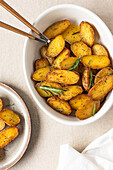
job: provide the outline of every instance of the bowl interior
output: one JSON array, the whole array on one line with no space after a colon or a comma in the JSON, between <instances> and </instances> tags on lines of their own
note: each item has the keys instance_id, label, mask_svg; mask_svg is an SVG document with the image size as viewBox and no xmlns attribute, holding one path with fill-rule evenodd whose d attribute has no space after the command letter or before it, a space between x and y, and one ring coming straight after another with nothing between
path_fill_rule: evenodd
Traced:
<instances>
[{"instance_id":1,"label":"bowl interior","mask_svg":"<svg viewBox=\"0 0 113 170\"><path fill-rule=\"evenodd\" d=\"M101 42L108 50L111 57L113 56L113 42L112 35L108 28L107 27L100 18L98 18L95 14L88 10L84 8L74 5L69 5L64 4L66 5L61 5L53 7L47 10L39 16L34 24L38 30L39 29L42 32L50 25L55 22L60 20L67 19L71 20L71 22L79 25L81 21L86 21L91 23L95 26L98 31L98 36L95 38L98 38L98 42ZM85 120L78 120L77 118L69 116L68 117L57 112L52 109L47 105L45 100L41 97L39 96L34 87L34 82L33 82L31 77L33 73L34 69L33 68L33 64L36 59L40 58L39 48L44 44L28 39L27 39L25 44L24 51L24 63L23 61L24 67L24 71L28 86L32 95L37 103L43 111L56 120L63 123L73 125L81 125L86 124L92 122L96 120L103 115L104 115L111 105L113 94L113 92L110 92L106 99L106 101L102 107L95 116ZM35 33L30 32L33 34Z\"/></svg>"}]
</instances>

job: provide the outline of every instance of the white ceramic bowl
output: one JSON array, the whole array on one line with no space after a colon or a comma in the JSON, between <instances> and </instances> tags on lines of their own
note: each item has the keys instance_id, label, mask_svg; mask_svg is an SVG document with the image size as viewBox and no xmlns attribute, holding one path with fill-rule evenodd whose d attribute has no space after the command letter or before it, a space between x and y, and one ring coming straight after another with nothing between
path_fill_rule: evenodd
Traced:
<instances>
[{"instance_id":1,"label":"white ceramic bowl","mask_svg":"<svg viewBox=\"0 0 113 170\"><path fill-rule=\"evenodd\" d=\"M65 19L68 19L72 21L72 23L78 24L82 21L87 21L93 24L97 29L100 37L99 40L102 44L106 46L106 47L109 51L110 55L113 60L113 38L111 33L107 26L104 23L99 17L89 10L79 6L68 4L64 4L62 5L58 5L51 8L50 8L38 16L34 24L36 28L43 32L48 26L57 21ZM31 77L33 73L33 64L36 59L40 58L39 50L42 45L42 44L33 40L31 40L27 38L24 46L23 63L24 69L24 73L27 83L29 89L34 99L40 108L48 115L52 118L59 122L64 124L77 126L82 125L84 125L93 122L103 116L108 110L111 107L113 98L113 91L109 93L103 106L102 107L94 117L89 118L85 120L78 120L77 118L63 115L55 111L46 104L45 100L41 97L39 95L35 89L34 84Z\"/></svg>"}]
</instances>

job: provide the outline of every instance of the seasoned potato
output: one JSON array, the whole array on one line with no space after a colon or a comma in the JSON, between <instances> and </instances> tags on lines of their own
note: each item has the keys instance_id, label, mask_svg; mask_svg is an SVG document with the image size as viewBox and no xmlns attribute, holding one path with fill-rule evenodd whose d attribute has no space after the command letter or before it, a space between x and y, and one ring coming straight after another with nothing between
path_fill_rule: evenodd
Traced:
<instances>
[{"instance_id":1,"label":"seasoned potato","mask_svg":"<svg viewBox=\"0 0 113 170\"><path fill-rule=\"evenodd\" d=\"M57 36L54 40L53 38L53 41L50 42L48 49L48 56L53 57L57 57L55 56L59 55L60 52L64 49L65 45L65 41L62 35Z\"/></svg>"},{"instance_id":2,"label":"seasoned potato","mask_svg":"<svg viewBox=\"0 0 113 170\"><path fill-rule=\"evenodd\" d=\"M109 75L113 74L113 71L111 67L107 67L105 68L104 68L97 73L95 77L94 83L96 83L104 77Z\"/></svg>"},{"instance_id":3,"label":"seasoned potato","mask_svg":"<svg viewBox=\"0 0 113 170\"><path fill-rule=\"evenodd\" d=\"M33 78L33 80L37 81L41 81L45 80L45 78L47 74L48 73L53 70L55 70L51 67L47 66L48 67L41 68L35 71L32 78Z\"/></svg>"},{"instance_id":4,"label":"seasoned potato","mask_svg":"<svg viewBox=\"0 0 113 170\"><path fill-rule=\"evenodd\" d=\"M93 45L92 49L93 55L103 55L108 56L108 53L106 49L105 50L105 46L104 48L103 46L99 44L94 44L96 45Z\"/></svg>"},{"instance_id":5,"label":"seasoned potato","mask_svg":"<svg viewBox=\"0 0 113 170\"><path fill-rule=\"evenodd\" d=\"M10 126L14 126L18 124L19 124L20 120L19 116L16 114L11 110L7 109L2 109L4 110L0 111L0 117L3 121L4 120L5 123Z\"/></svg>"},{"instance_id":6,"label":"seasoned potato","mask_svg":"<svg viewBox=\"0 0 113 170\"><path fill-rule=\"evenodd\" d=\"M66 86L61 89L66 90L64 91L63 92L63 96L61 93L59 97L60 99L69 100L73 97L77 96L77 95L82 93L83 91L82 87L75 85L71 86Z\"/></svg>"},{"instance_id":7,"label":"seasoned potato","mask_svg":"<svg viewBox=\"0 0 113 170\"><path fill-rule=\"evenodd\" d=\"M63 21L59 21L53 24L46 29L43 33L48 39L50 39L56 37L58 35L62 34L62 32L63 32L68 28L71 23L69 20L61 20Z\"/></svg>"},{"instance_id":8,"label":"seasoned potato","mask_svg":"<svg viewBox=\"0 0 113 170\"><path fill-rule=\"evenodd\" d=\"M100 105L100 101L97 101L87 100L84 104L80 106L80 107L76 112L75 114L77 115L75 116L81 120L86 119L92 116L94 116L94 115L99 109ZM95 106L95 112L93 115L94 108Z\"/></svg>"},{"instance_id":9,"label":"seasoned potato","mask_svg":"<svg viewBox=\"0 0 113 170\"><path fill-rule=\"evenodd\" d=\"M60 65L61 69L67 70L68 69L73 66L77 59L77 57L68 57L68 58L62 61Z\"/></svg>"},{"instance_id":10,"label":"seasoned potato","mask_svg":"<svg viewBox=\"0 0 113 170\"><path fill-rule=\"evenodd\" d=\"M89 88L90 84L90 72L88 68L86 68L83 73L82 80L82 84L85 90L88 91L90 87Z\"/></svg>"},{"instance_id":11,"label":"seasoned potato","mask_svg":"<svg viewBox=\"0 0 113 170\"><path fill-rule=\"evenodd\" d=\"M58 89L62 89L62 86L60 84L56 83L49 82L45 81L44 80L41 84L41 86L51 87L54 88ZM49 97L54 96L51 94L53 93L48 91L46 92L40 88L39 89L39 84L41 83L37 83L35 87L36 87L36 89L40 95L40 96L45 97Z\"/></svg>"},{"instance_id":12,"label":"seasoned potato","mask_svg":"<svg viewBox=\"0 0 113 170\"><path fill-rule=\"evenodd\" d=\"M55 96L54 96L50 98L48 98L47 102L54 110L58 111L63 114L68 115L70 115L71 111L71 107L70 107L69 103L63 100L62 100Z\"/></svg>"},{"instance_id":13,"label":"seasoned potato","mask_svg":"<svg viewBox=\"0 0 113 170\"><path fill-rule=\"evenodd\" d=\"M49 64L49 63L47 59L45 58L43 59L37 59L35 62L35 70L37 70L41 68L43 68L50 65Z\"/></svg>"},{"instance_id":14,"label":"seasoned potato","mask_svg":"<svg viewBox=\"0 0 113 170\"><path fill-rule=\"evenodd\" d=\"M60 68L62 67L60 65L63 60L69 58L70 56L70 51L66 48L65 48L54 61L53 65L51 65L55 68L61 69Z\"/></svg>"},{"instance_id":15,"label":"seasoned potato","mask_svg":"<svg viewBox=\"0 0 113 170\"><path fill-rule=\"evenodd\" d=\"M1 118L0 120L0 131L4 129L5 127L5 123Z\"/></svg>"},{"instance_id":16,"label":"seasoned potato","mask_svg":"<svg viewBox=\"0 0 113 170\"><path fill-rule=\"evenodd\" d=\"M65 40L69 42L71 44L77 41L80 41L81 40L80 31L80 27L78 25L72 24L71 24L62 34Z\"/></svg>"},{"instance_id":17,"label":"seasoned potato","mask_svg":"<svg viewBox=\"0 0 113 170\"><path fill-rule=\"evenodd\" d=\"M99 100L106 96L106 95L109 91L113 89L113 75L109 75L109 76L104 77L99 81L90 89L88 93L89 97L93 100Z\"/></svg>"},{"instance_id":18,"label":"seasoned potato","mask_svg":"<svg viewBox=\"0 0 113 170\"><path fill-rule=\"evenodd\" d=\"M55 70L51 72L49 72L46 76L46 81L54 82L64 84L74 84L78 82L79 78L79 74L76 72L74 72L66 70Z\"/></svg>"},{"instance_id":19,"label":"seasoned potato","mask_svg":"<svg viewBox=\"0 0 113 170\"><path fill-rule=\"evenodd\" d=\"M0 112L3 108L3 102L1 98L0 99Z\"/></svg>"},{"instance_id":20,"label":"seasoned potato","mask_svg":"<svg viewBox=\"0 0 113 170\"><path fill-rule=\"evenodd\" d=\"M89 96L86 94L82 94L78 95L70 100L70 104L73 109L78 110L81 106L82 105L88 100L90 100Z\"/></svg>"},{"instance_id":21,"label":"seasoned potato","mask_svg":"<svg viewBox=\"0 0 113 170\"><path fill-rule=\"evenodd\" d=\"M76 42L72 44L71 45L71 49L75 56L79 58L81 55L81 57L85 55L91 55L92 54L91 49L91 48L87 46L84 42Z\"/></svg>"},{"instance_id":22,"label":"seasoned potato","mask_svg":"<svg viewBox=\"0 0 113 170\"><path fill-rule=\"evenodd\" d=\"M0 133L0 148L4 148L6 146L18 136L19 132L17 127L9 127L5 129Z\"/></svg>"},{"instance_id":23,"label":"seasoned potato","mask_svg":"<svg viewBox=\"0 0 113 170\"><path fill-rule=\"evenodd\" d=\"M83 56L80 61L86 66L91 68L94 69L100 69L106 67L110 64L110 60L107 56L101 55L85 55L87 56Z\"/></svg>"},{"instance_id":24,"label":"seasoned potato","mask_svg":"<svg viewBox=\"0 0 113 170\"><path fill-rule=\"evenodd\" d=\"M51 66L54 60L54 58L53 57L49 57L48 54L48 47L45 45L41 47L40 50L40 54L42 58L47 58L47 59L49 62Z\"/></svg>"},{"instance_id":25,"label":"seasoned potato","mask_svg":"<svg viewBox=\"0 0 113 170\"><path fill-rule=\"evenodd\" d=\"M94 43L94 31L92 27L89 23L82 21L80 24L80 34L83 42L87 44L87 45L91 47Z\"/></svg>"}]
</instances>

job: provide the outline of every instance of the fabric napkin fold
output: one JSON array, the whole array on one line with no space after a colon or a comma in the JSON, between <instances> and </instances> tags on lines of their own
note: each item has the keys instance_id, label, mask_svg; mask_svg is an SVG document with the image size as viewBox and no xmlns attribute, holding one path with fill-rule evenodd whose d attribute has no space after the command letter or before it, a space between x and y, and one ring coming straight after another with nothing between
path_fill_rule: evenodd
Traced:
<instances>
[{"instance_id":1,"label":"fabric napkin fold","mask_svg":"<svg viewBox=\"0 0 113 170\"><path fill-rule=\"evenodd\" d=\"M113 170L113 129L112 129L106 133L102 136L98 138L95 140L84 149L82 153L80 153L67 144L63 145L61 145L60 150L59 162L57 170Z\"/></svg>"}]
</instances>

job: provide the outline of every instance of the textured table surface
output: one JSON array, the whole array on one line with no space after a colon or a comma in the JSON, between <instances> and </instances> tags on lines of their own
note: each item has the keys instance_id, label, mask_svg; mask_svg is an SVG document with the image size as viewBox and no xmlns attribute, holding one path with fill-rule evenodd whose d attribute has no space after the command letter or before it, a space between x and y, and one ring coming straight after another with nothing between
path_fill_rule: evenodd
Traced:
<instances>
[{"instance_id":1,"label":"textured table surface","mask_svg":"<svg viewBox=\"0 0 113 170\"><path fill-rule=\"evenodd\" d=\"M59 153L60 145L68 143L76 149L81 152L89 143L98 137L106 132L113 127L113 107L108 111L106 115L99 120L92 124L81 127L73 127L60 124L50 118L44 114L36 104L31 95L27 87L24 76L23 71L23 49L25 38L16 34L10 32L2 29L0 29L0 81L9 85L18 92L25 102L29 109L32 121L32 133L30 143L28 148L21 160L13 167L10 169L15 170L56 170L57 168ZM26 18L32 23L33 23L39 14L48 8L55 5L66 3L70 3L82 6L87 8L91 10L97 14L107 25L113 34L113 13L111 9L113 8L113 1L111 0L78 0L14 0L7 0L7 4L8 3L18 11ZM26 31L29 31L29 29L14 17L1 7L0 8L0 20L10 24Z\"/></svg>"}]
</instances>

